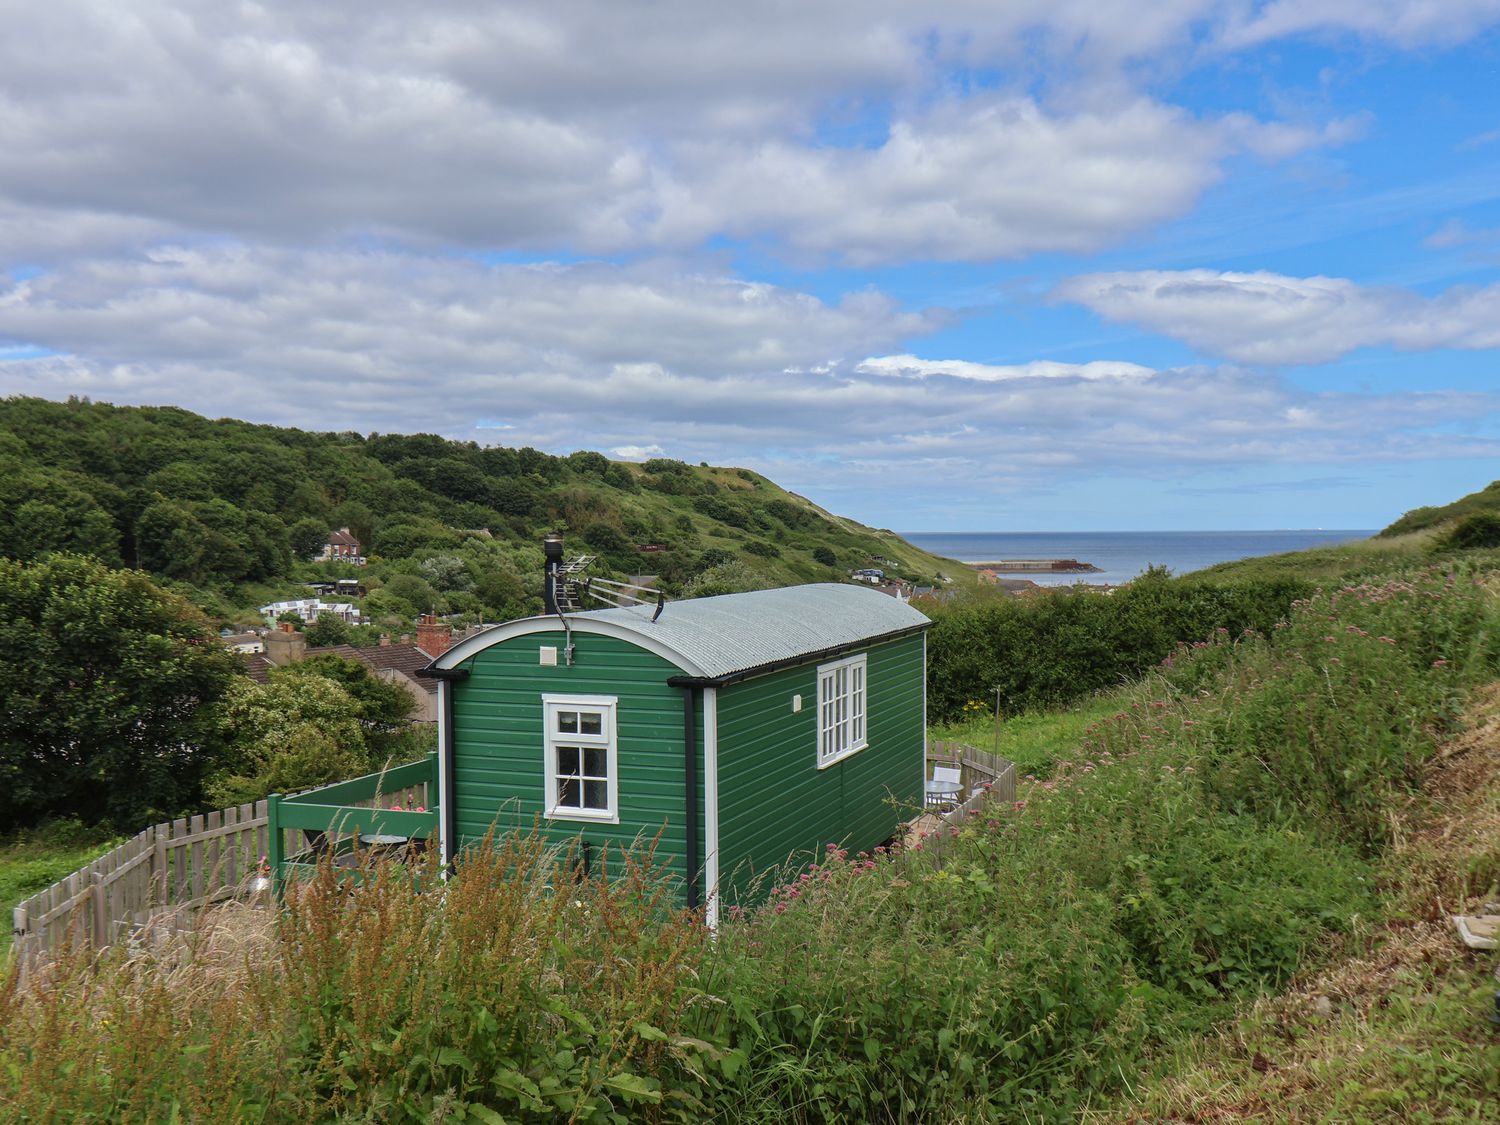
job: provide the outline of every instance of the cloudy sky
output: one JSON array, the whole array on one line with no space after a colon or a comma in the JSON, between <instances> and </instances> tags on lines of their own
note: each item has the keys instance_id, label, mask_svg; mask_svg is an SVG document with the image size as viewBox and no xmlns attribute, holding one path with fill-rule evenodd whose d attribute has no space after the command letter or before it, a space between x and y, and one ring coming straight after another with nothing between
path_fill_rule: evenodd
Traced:
<instances>
[{"instance_id":1,"label":"cloudy sky","mask_svg":"<svg viewBox=\"0 0 1500 1125\"><path fill-rule=\"evenodd\" d=\"M1500 477L1500 0L834 0L461 2L326 4L226 0L0 1L0 392L181 405L199 412L323 430L426 431L488 443L748 465L840 512L899 530L1062 530L1382 526L1410 507L1451 499Z\"/></svg>"}]
</instances>

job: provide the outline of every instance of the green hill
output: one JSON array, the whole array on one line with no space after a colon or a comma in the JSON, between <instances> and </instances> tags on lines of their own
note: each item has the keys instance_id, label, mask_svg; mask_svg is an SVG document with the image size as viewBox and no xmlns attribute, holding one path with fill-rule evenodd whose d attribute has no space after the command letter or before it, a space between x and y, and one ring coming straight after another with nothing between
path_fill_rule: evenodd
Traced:
<instances>
[{"instance_id":1,"label":"green hill","mask_svg":"<svg viewBox=\"0 0 1500 1125\"><path fill-rule=\"evenodd\" d=\"M1500 516L1500 481L1495 481L1484 488L1443 506L1423 506L1408 512L1379 533L1382 539L1454 525L1476 516Z\"/></svg>"},{"instance_id":2,"label":"green hill","mask_svg":"<svg viewBox=\"0 0 1500 1125\"><path fill-rule=\"evenodd\" d=\"M690 594L838 578L868 565L919 582L976 583L971 569L920 551L891 533L835 516L752 471L658 458L640 464L617 462L590 450L557 457L531 449L488 448L431 435L320 433L197 416L183 409L16 397L0 400L0 554L24 560L52 550L79 551L113 565L143 568L226 620L276 595L303 593L300 582L356 574L372 589L365 608L379 620L394 621L427 611L474 614L493 620L538 609L543 531L564 531L570 550L598 556L590 572L603 576L655 573L670 594ZM364 569L306 562L340 526L354 530L372 563Z\"/></svg>"}]
</instances>

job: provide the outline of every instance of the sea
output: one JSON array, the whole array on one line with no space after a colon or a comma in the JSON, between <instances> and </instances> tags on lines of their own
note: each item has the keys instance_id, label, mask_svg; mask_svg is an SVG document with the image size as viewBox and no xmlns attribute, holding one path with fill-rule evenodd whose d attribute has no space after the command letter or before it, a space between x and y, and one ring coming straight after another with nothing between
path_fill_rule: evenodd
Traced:
<instances>
[{"instance_id":1,"label":"sea","mask_svg":"<svg viewBox=\"0 0 1500 1125\"><path fill-rule=\"evenodd\" d=\"M1152 565L1164 566L1176 576L1225 562L1359 540L1376 534L1375 530L1306 529L1302 530L1236 531L1028 532L924 532L900 533L904 539L933 554L966 562L1031 559L1073 559L1099 567L1097 572L1068 573L1028 572L1001 575L1006 578L1030 579L1040 585L1119 584L1127 582Z\"/></svg>"}]
</instances>

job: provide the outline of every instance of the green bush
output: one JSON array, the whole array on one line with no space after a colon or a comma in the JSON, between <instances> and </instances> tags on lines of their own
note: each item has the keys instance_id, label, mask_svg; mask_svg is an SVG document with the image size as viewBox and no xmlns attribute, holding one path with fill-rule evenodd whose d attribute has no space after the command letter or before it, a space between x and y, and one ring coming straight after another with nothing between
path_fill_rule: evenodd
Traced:
<instances>
[{"instance_id":1,"label":"green bush","mask_svg":"<svg viewBox=\"0 0 1500 1125\"><path fill-rule=\"evenodd\" d=\"M1312 586L1295 580L1273 579L1219 586L1172 578L1158 569L1107 595L1085 588L1055 590L1023 599L926 607L935 624L928 635L928 691L930 714L935 722L956 720L969 699L993 699L998 686L1007 714L1064 705L1094 693L1128 683L1171 654L1177 643L1205 638L1219 629L1237 636L1245 630L1270 631L1295 601L1310 594Z\"/></svg>"},{"instance_id":2,"label":"green bush","mask_svg":"<svg viewBox=\"0 0 1500 1125\"><path fill-rule=\"evenodd\" d=\"M1443 540L1443 547L1454 550L1492 549L1500 547L1500 512L1477 512L1462 519Z\"/></svg>"}]
</instances>

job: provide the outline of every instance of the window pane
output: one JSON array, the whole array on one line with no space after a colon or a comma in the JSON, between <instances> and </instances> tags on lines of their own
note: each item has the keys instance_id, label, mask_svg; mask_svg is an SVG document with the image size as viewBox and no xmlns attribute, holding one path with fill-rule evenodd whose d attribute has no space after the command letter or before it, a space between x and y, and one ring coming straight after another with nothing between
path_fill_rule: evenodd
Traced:
<instances>
[{"instance_id":1,"label":"window pane","mask_svg":"<svg viewBox=\"0 0 1500 1125\"><path fill-rule=\"evenodd\" d=\"M608 809L607 781L591 781L583 782L584 790L584 803L583 807L602 810Z\"/></svg>"},{"instance_id":2,"label":"window pane","mask_svg":"<svg viewBox=\"0 0 1500 1125\"><path fill-rule=\"evenodd\" d=\"M586 747L581 749L583 754L583 775L592 778L602 778L607 777L607 752L605 748L595 747Z\"/></svg>"},{"instance_id":3,"label":"window pane","mask_svg":"<svg viewBox=\"0 0 1500 1125\"><path fill-rule=\"evenodd\" d=\"M580 733L597 735L602 733L602 714L595 712L582 712L579 717L580 721Z\"/></svg>"},{"instance_id":4,"label":"window pane","mask_svg":"<svg viewBox=\"0 0 1500 1125\"><path fill-rule=\"evenodd\" d=\"M558 771L559 775L577 776L579 772L579 748L565 746L557 748L558 760Z\"/></svg>"},{"instance_id":5,"label":"window pane","mask_svg":"<svg viewBox=\"0 0 1500 1125\"><path fill-rule=\"evenodd\" d=\"M575 711L560 711L557 715L558 731L565 733L579 733L579 714Z\"/></svg>"},{"instance_id":6,"label":"window pane","mask_svg":"<svg viewBox=\"0 0 1500 1125\"><path fill-rule=\"evenodd\" d=\"M562 807L581 808L580 799L581 795L580 784L575 778L559 778L558 785L558 795L557 806Z\"/></svg>"}]
</instances>

